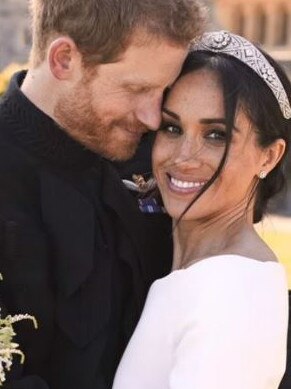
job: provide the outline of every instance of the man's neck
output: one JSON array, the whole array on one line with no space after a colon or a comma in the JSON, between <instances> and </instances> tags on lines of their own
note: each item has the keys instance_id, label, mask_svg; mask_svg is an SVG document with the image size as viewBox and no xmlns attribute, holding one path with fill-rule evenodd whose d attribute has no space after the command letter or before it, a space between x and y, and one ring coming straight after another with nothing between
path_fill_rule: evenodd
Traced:
<instances>
[{"instance_id":1,"label":"man's neck","mask_svg":"<svg viewBox=\"0 0 291 389\"><path fill-rule=\"evenodd\" d=\"M54 119L54 115L53 115L55 103L58 97L55 91L52 86L52 81L48 79L44 76L45 72L42 72L41 68L27 70L28 71L25 78L20 88L23 94L39 109L47 115L53 119Z\"/></svg>"}]
</instances>

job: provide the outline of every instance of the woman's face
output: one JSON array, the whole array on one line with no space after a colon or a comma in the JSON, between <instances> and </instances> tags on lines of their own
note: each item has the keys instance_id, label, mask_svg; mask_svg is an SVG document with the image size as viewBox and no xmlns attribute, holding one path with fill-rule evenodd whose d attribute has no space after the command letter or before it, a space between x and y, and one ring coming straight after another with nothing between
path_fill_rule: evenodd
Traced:
<instances>
[{"instance_id":1,"label":"woman's face","mask_svg":"<svg viewBox=\"0 0 291 389\"><path fill-rule=\"evenodd\" d=\"M175 219L179 218L185 209L216 171L224 152L226 132L223 93L218 78L214 72L205 69L201 69L181 77L175 84L166 101L163 110L163 122L161 128L158 132L153 152L153 170L167 211ZM241 209L245 209L247 200L262 168L265 157L265 151L257 145L256 136L251 123L243 111L239 109L235 120L231 145L225 167L217 179L188 211L182 219L186 220L211 218L226 215L234 215Z\"/></svg>"}]
</instances>

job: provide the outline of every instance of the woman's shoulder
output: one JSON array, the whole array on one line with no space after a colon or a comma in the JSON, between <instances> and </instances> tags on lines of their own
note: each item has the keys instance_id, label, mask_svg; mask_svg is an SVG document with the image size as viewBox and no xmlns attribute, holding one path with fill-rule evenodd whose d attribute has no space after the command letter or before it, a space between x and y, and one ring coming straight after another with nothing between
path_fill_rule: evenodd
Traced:
<instances>
[{"instance_id":1,"label":"woman's shoulder","mask_svg":"<svg viewBox=\"0 0 291 389\"><path fill-rule=\"evenodd\" d=\"M269 261L261 262L250 258L233 255L211 257L200 261L186 269L175 271L154 283L151 290L151 300L156 307L156 312L167 312L167 317L170 317L177 331L193 322L197 326L201 325L205 328L211 328L217 326L228 328L246 326L252 326L257 321L261 322L263 317L272 324L274 316L276 323L285 323L288 310L288 291L285 273L281 264Z\"/></svg>"},{"instance_id":2,"label":"woman's shoulder","mask_svg":"<svg viewBox=\"0 0 291 389\"><path fill-rule=\"evenodd\" d=\"M174 271L167 276L157 281L152 285L143 314L143 322L151 324L152 328L158 328L172 339L179 339L188 331L192 331L196 334L202 331L206 337L215 334L222 339L225 335L228 340L231 333L234 340L239 342L264 336L269 337L271 333L281 334L286 332L288 317L288 291L285 273L281 264L272 261L262 262L251 258L234 255L226 255L204 259L185 269Z\"/></svg>"},{"instance_id":3,"label":"woman's shoulder","mask_svg":"<svg viewBox=\"0 0 291 389\"><path fill-rule=\"evenodd\" d=\"M209 257L201 260L185 269L175 270L167 276L158 280L152 285L151 294L162 296L165 301L171 296L171 301L182 302L193 302L197 303L201 301L220 305L223 301L231 299L242 299L246 301L247 297L255 294L265 299L272 297L274 302L274 295L283 296L287 293L287 286L286 273L283 266L279 263L274 261L259 261L255 259L238 255L228 254Z\"/></svg>"},{"instance_id":4,"label":"woman's shoulder","mask_svg":"<svg viewBox=\"0 0 291 389\"><path fill-rule=\"evenodd\" d=\"M199 282L199 284L216 281L217 282L224 281L225 279L230 280L230 277L238 277L243 281L244 276L248 277L252 274L256 277L271 277L275 279L287 278L285 272L283 265L276 261L263 261L242 255L232 254L223 254L221 255L211 256L200 260L192 264L186 268L175 270L167 276L158 280L153 284L166 288L170 288L172 284L176 284L187 282L189 279L190 283L194 279Z\"/></svg>"}]
</instances>

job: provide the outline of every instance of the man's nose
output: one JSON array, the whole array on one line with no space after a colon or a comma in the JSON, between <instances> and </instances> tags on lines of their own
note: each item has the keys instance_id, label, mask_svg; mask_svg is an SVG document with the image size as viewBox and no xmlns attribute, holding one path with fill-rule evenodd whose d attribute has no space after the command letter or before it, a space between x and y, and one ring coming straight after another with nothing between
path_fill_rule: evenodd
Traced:
<instances>
[{"instance_id":1,"label":"man's nose","mask_svg":"<svg viewBox=\"0 0 291 389\"><path fill-rule=\"evenodd\" d=\"M146 128L150 130L155 131L159 128L161 121L161 113L162 95L161 95L157 97L148 98L147 100L140 101L136 111L136 115L138 120L142 123L143 123Z\"/></svg>"}]
</instances>

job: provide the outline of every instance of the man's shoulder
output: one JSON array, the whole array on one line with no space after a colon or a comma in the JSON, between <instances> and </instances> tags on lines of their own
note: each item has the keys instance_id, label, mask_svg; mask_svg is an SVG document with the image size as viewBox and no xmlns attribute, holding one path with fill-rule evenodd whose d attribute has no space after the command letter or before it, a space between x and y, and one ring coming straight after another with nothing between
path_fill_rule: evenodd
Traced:
<instances>
[{"instance_id":1,"label":"man's shoulder","mask_svg":"<svg viewBox=\"0 0 291 389\"><path fill-rule=\"evenodd\" d=\"M7 132L9 131L9 127L5 127L6 123L2 119L0 114L0 197L0 215L13 213L17 209L22 213L26 207L34 202L38 192L38 177L39 175L36 161L22 148L14 140L12 136L7 136ZM10 213L9 209L14 209Z\"/></svg>"},{"instance_id":2,"label":"man's shoulder","mask_svg":"<svg viewBox=\"0 0 291 389\"><path fill-rule=\"evenodd\" d=\"M1 103L0 105L0 170L7 169L13 169L16 165L20 165L24 168L26 166L32 167L30 166L37 162L30 155L21 145L21 144L13 132L13 123L9 123L6 118L2 115L1 110Z\"/></svg>"}]
</instances>

